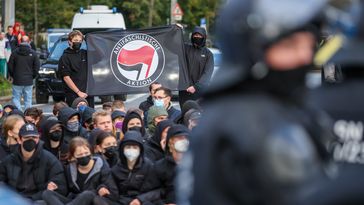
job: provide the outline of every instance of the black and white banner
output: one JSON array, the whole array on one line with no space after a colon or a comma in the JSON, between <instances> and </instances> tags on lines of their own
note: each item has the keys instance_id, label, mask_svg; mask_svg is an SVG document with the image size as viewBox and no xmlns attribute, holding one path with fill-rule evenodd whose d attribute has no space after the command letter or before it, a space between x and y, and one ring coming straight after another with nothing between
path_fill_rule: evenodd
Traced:
<instances>
[{"instance_id":1,"label":"black and white banner","mask_svg":"<svg viewBox=\"0 0 364 205\"><path fill-rule=\"evenodd\" d=\"M95 32L86 35L88 66L87 94L92 95L108 95L126 93L139 93L148 91L148 86L155 81L172 90L185 90L189 85L182 31L178 26L173 25L169 26L139 30L135 30Z\"/></svg>"}]
</instances>

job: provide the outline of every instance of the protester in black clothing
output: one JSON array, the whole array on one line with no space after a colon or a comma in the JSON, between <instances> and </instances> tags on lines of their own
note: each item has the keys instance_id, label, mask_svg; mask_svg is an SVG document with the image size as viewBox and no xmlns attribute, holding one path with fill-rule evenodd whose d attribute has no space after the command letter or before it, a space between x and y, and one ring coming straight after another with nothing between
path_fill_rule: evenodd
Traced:
<instances>
[{"instance_id":1,"label":"protester in black clothing","mask_svg":"<svg viewBox=\"0 0 364 205\"><path fill-rule=\"evenodd\" d=\"M27 108L24 112L24 116L25 120L27 123L31 123L35 124L38 129L39 132L42 136L42 129L41 125L46 119L47 118L43 115L43 111L41 109L34 107L29 107L31 108Z\"/></svg>"},{"instance_id":2,"label":"protester in black clothing","mask_svg":"<svg viewBox=\"0 0 364 205\"><path fill-rule=\"evenodd\" d=\"M207 35L205 29L201 27L196 26L191 36L191 44L185 44L185 49L187 65L191 84L187 89L179 92L179 100L181 108L185 101L190 100L196 100L200 98L202 92L206 89L210 82L214 67L214 62L213 55L209 49L205 47Z\"/></svg>"},{"instance_id":3,"label":"protester in black clothing","mask_svg":"<svg viewBox=\"0 0 364 205\"><path fill-rule=\"evenodd\" d=\"M154 104L157 106L162 106L167 110L168 114L168 119L169 119L173 121L175 120L181 115L181 111L177 109L173 106L171 101L172 99L172 92L170 89L162 87L155 89L154 98Z\"/></svg>"},{"instance_id":4,"label":"protester in black clothing","mask_svg":"<svg viewBox=\"0 0 364 205\"><path fill-rule=\"evenodd\" d=\"M96 154L98 154L109 163L109 167L113 167L118 161L118 146L117 141L115 137L109 133L98 129L96 136L94 149Z\"/></svg>"},{"instance_id":5,"label":"protester in black clothing","mask_svg":"<svg viewBox=\"0 0 364 205\"><path fill-rule=\"evenodd\" d=\"M49 117L46 121L44 125L44 129L41 138L43 140L44 144L44 149L50 152L60 160L63 164L67 164L68 150L68 146L65 142L64 144L63 138L64 128L61 123L58 119L54 117Z\"/></svg>"},{"instance_id":6,"label":"protester in black clothing","mask_svg":"<svg viewBox=\"0 0 364 205\"><path fill-rule=\"evenodd\" d=\"M178 124L184 124L184 117L187 112L191 109L199 110L202 111L202 109L200 105L195 101L191 100L187 100L183 105L181 109L181 114L174 122Z\"/></svg>"},{"instance_id":7,"label":"protester in black clothing","mask_svg":"<svg viewBox=\"0 0 364 205\"><path fill-rule=\"evenodd\" d=\"M94 100L92 96L88 96L86 92L87 78L87 54L86 50L80 48L83 40L83 35L79 30L75 30L70 32L68 36L68 42L70 47L65 50L59 61L58 69L63 79L66 99L66 103L71 106L73 102L77 97L86 98L90 107L94 107Z\"/></svg>"},{"instance_id":8,"label":"protester in black clothing","mask_svg":"<svg viewBox=\"0 0 364 205\"><path fill-rule=\"evenodd\" d=\"M84 128L89 132L94 129L94 127L92 117L93 113L97 112L95 111L96 110L90 107L86 107L82 113L81 116L82 116L81 119L82 119L81 123Z\"/></svg>"},{"instance_id":9,"label":"protester in black clothing","mask_svg":"<svg viewBox=\"0 0 364 205\"><path fill-rule=\"evenodd\" d=\"M80 137L88 138L88 133L86 129L81 126L80 121L80 115L78 111L73 109L69 107L63 107L59 112L58 118L59 120L65 128L64 131L64 139L63 139L66 144L68 144L71 139L77 136L82 136Z\"/></svg>"},{"instance_id":10,"label":"protester in black clothing","mask_svg":"<svg viewBox=\"0 0 364 205\"><path fill-rule=\"evenodd\" d=\"M63 168L60 162L50 153L44 150L41 142L39 139L39 134L34 124L29 123L22 126L19 132L20 145L18 150L7 157L0 163L0 181L15 189L18 193L27 198L34 201L42 200L42 194L46 189L55 191L60 194L66 194L67 191Z\"/></svg>"},{"instance_id":11,"label":"protester in black clothing","mask_svg":"<svg viewBox=\"0 0 364 205\"><path fill-rule=\"evenodd\" d=\"M174 124L172 120L166 120L161 122L157 125L156 131L155 133L147 143L145 147L145 156L152 161L155 162L165 157L165 150L167 133L170 127Z\"/></svg>"},{"instance_id":12,"label":"protester in black clothing","mask_svg":"<svg viewBox=\"0 0 364 205\"><path fill-rule=\"evenodd\" d=\"M145 140L147 138L145 129L143 121L140 115L136 112L128 112L125 117L123 122L122 131L124 134L128 131L132 130L141 132L142 135Z\"/></svg>"},{"instance_id":13,"label":"protester in black clothing","mask_svg":"<svg viewBox=\"0 0 364 205\"><path fill-rule=\"evenodd\" d=\"M13 110L17 109L17 107L11 104L8 104L3 107L3 108L6 115L10 115L8 114Z\"/></svg>"},{"instance_id":14,"label":"protester in black clothing","mask_svg":"<svg viewBox=\"0 0 364 205\"><path fill-rule=\"evenodd\" d=\"M24 41L12 53L9 60L8 65L9 76L12 78L12 94L13 96L12 101L18 109L22 110L21 103L21 97L23 96L24 100L24 104L25 109L31 107L32 103L32 93L33 81L36 77L38 75L38 71L40 67L39 59L35 51L31 49L28 41Z\"/></svg>"},{"instance_id":15,"label":"protester in black clothing","mask_svg":"<svg viewBox=\"0 0 364 205\"><path fill-rule=\"evenodd\" d=\"M167 137L165 151L165 157L155 163L155 168L156 176L158 179L161 187L163 191L161 197L162 201L166 204L177 204L175 189L175 181L177 164L179 164L184 154L188 150L189 144L189 135L190 135L189 131L185 126L181 125L172 125L169 129L167 133Z\"/></svg>"},{"instance_id":16,"label":"protester in black clothing","mask_svg":"<svg viewBox=\"0 0 364 205\"><path fill-rule=\"evenodd\" d=\"M18 143L20 142L19 135L19 131L21 127L25 124L24 120L21 116L15 115L11 115L13 116L8 116L3 123L3 134L1 138L0 145L0 161L1 161L7 156L14 152L18 149Z\"/></svg>"},{"instance_id":17,"label":"protester in black clothing","mask_svg":"<svg viewBox=\"0 0 364 205\"><path fill-rule=\"evenodd\" d=\"M132 205L136 204L151 205L156 203L160 198L160 189L156 187L157 183L156 184L154 173L152 169L153 165L151 161L144 157L143 139L140 133L141 132L133 131L126 132L123 140L121 141L119 149L120 162L112 168L112 175L118 187L119 193L119 204L126 205Z\"/></svg>"},{"instance_id":18,"label":"protester in black clothing","mask_svg":"<svg viewBox=\"0 0 364 205\"><path fill-rule=\"evenodd\" d=\"M117 188L113 180L110 169L106 162L102 158L98 157L92 156L92 150L86 139L77 136L76 138L72 139L69 145L69 161L70 161L65 170L69 193L67 197L61 195L52 191L47 191L43 193L43 198L48 204L57 205L65 204L84 205L101 204L110 203L114 200L116 200L117 194Z\"/></svg>"}]
</instances>

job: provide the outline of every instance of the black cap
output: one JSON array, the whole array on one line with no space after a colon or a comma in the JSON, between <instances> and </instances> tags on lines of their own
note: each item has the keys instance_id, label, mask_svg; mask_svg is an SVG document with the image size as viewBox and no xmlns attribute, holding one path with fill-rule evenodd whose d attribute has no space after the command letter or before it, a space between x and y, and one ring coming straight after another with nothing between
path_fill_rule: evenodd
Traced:
<instances>
[{"instance_id":1,"label":"black cap","mask_svg":"<svg viewBox=\"0 0 364 205\"><path fill-rule=\"evenodd\" d=\"M39 136L39 134L36 126L32 123L27 123L25 124L21 127L19 131L19 135L20 137L33 136Z\"/></svg>"}]
</instances>

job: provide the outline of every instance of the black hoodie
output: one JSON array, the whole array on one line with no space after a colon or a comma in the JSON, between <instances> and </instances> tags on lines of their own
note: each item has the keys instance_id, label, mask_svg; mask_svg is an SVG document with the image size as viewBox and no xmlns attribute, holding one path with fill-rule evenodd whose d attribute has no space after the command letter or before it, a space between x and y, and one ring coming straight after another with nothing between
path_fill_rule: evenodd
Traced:
<instances>
[{"instance_id":1,"label":"black hoodie","mask_svg":"<svg viewBox=\"0 0 364 205\"><path fill-rule=\"evenodd\" d=\"M130 204L131 201L135 199L139 199L142 204L148 204L147 202L153 203L159 200L160 196L160 189L156 187L159 184L155 180L155 176L153 170L152 162L146 158L144 156L143 139L140 133L136 131L128 131L125 135L119 146L119 154L120 160L118 164L112 168L112 174L117 185L119 190L119 202L122 204ZM140 154L134 167L133 170L129 170L127 164L127 160L123 152L124 147L129 144L135 144L139 145L140 149Z\"/></svg>"},{"instance_id":2,"label":"black hoodie","mask_svg":"<svg viewBox=\"0 0 364 205\"><path fill-rule=\"evenodd\" d=\"M187 64L190 78L191 86L195 86L195 89L199 91L209 85L210 79L212 75L214 67L214 62L213 55L210 50L203 45L202 47L197 47L191 44L186 44L185 47ZM207 36L205 29L200 27L196 27L192 33L199 33L204 36L205 40Z\"/></svg>"},{"instance_id":3,"label":"black hoodie","mask_svg":"<svg viewBox=\"0 0 364 205\"><path fill-rule=\"evenodd\" d=\"M64 143L68 144L71 139L77 136L82 136L80 137L88 138L88 134L87 130L80 125L79 124L79 128L77 132L72 132L68 130L67 129L67 123L70 118L76 115L78 115L78 116L80 120L80 115L78 111L69 107L65 107L60 110L58 115L58 119L62 124L65 127L63 135L64 135Z\"/></svg>"},{"instance_id":4,"label":"black hoodie","mask_svg":"<svg viewBox=\"0 0 364 205\"><path fill-rule=\"evenodd\" d=\"M13 84L19 86L29 86L33 85L33 79L37 76L40 65L39 59L35 51L33 51L29 45L29 44L22 43L11 55L8 64L9 75L13 78Z\"/></svg>"},{"instance_id":5,"label":"black hoodie","mask_svg":"<svg viewBox=\"0 0 364 205\"><path fill-rule=\"evenodd\" d=\"M64 139L63 132L64 128L62 125L62 136L60 140L60 144L57 148L53 148L51 147L50 138L50 133L49 135L50 130L53 126L57 124L61 124L61 122L55 118L50 118L45 122L44 127L43 133L42 136L41 140L42 139L44 143L43 148L44 146L44 149L50 152L55 156L56 156L58 160L59 160L64 164L68 163L67 162L68 146L67 144L63 142L63 137Z\"/></svg>"},{"instance_id":6,"label":"black hoodie","mask_svg":"<svg viewBox=\"0 0 364 205\"><path fill-rule=\"evenodd\" d=\"M69 76L81 92L86 92L87 72L87 54L86 50L82 49L77 51L70 48L66 48L64 52L59 61L58 67L60 74L62 77ZM66 84L64 81L64 88L66 93L74 93Z\"/></svg>"},{"instance_id":7,"label":"black hoodie","mask_svg":"<svg viewBox=\"0 0 364 205\"><path fill-rule=\"evenodd\" d=\"M145 149L145 156L152 161L155 162L165 157L165 153L160 144L161 138L161 137L163 130L170 126L174 124L173 121L169 120L165 120L165 121L160 122L157 126L155 133L147 143Z\"/></svg>"},{"instance_id":8,"label":"black hoodie","mask_svg":"<svg viewBox=\"0 0 364 205\"><path fill-rule=\"evenodd\" d=\"M127 126L130 120L136 118L138 118L141 122L141 133L144 139L146 139L147 138L145 129L144 122L141 117L137 112L129 112L131 113L127 113L125 117L123 122L122 131L124 134L128 131Z\"/></svg>"}]
</instances>

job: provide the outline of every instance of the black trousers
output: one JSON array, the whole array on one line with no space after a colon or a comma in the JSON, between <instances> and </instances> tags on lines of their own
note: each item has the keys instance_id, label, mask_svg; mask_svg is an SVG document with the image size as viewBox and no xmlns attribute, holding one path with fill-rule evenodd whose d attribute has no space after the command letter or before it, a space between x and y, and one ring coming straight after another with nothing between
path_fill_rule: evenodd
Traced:
<instances>
[{"instance_id":1,"label":"black trousers","mask_svg":"<svg viewBox=\"0 0 364 205\"><path fill-rule=\"evenodd\" d=\"M72 104L75 99L79 97L76 93L65 93L66 101L67 104L71 107ZM85 99L88 101L89 107L94 108L94 98L93 96L89 96Z\"/></svg>"},{"instance_id":2,"label":"black trousers","mask_svg":"<svg viewBox=\"0 0 364 205\"><path fill-rule=\"evenodd\" d=\"M42 196L44 201L49 205L66 205L64 204L71 205L92 205L96 195L94 192L90 191L84 191L76 196L76 198L72 199L66 197L56 192L48 190L47 190L43 192Z\"/></svg>"}]
</instances>

